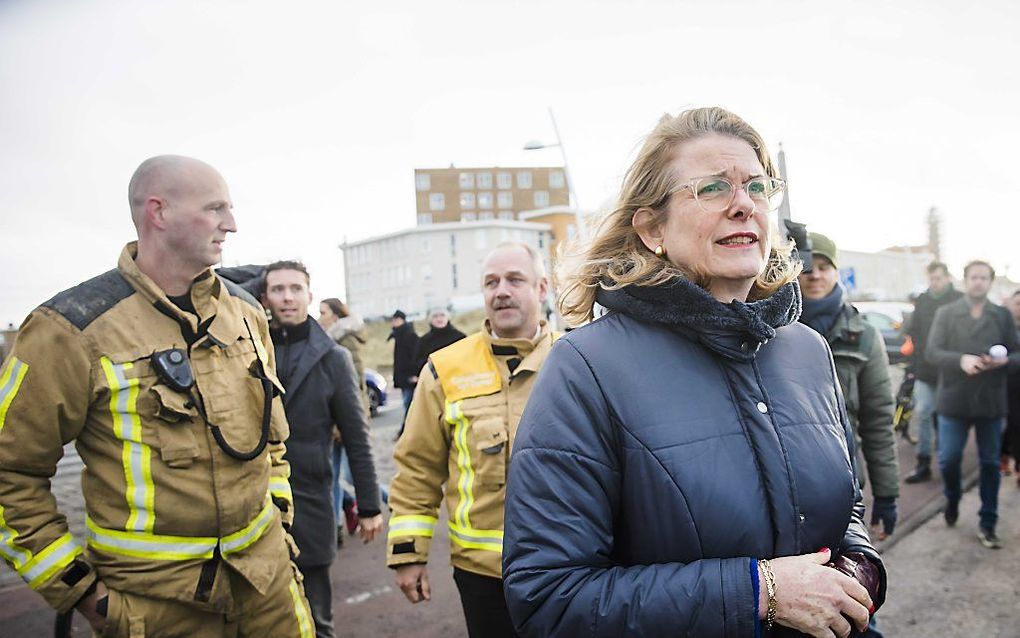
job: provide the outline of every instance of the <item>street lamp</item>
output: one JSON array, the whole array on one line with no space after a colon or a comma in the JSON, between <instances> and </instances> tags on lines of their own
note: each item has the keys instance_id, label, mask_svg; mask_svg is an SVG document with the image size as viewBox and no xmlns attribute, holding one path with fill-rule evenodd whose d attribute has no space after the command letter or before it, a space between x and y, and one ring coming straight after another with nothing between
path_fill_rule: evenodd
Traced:
<instances>
[{"instance_id":1,"label":"street lamp","mask_svg":"<svg viewBox=\"0 0 1020 638\"><path fill-rule=\"evenodd\" d=\"M533 140L526 143L522 149L527 151L558 147L562 158L565 178L567 183L569 196L572 202L578 224L578 232L583 234L584 230L580 220L579 202L574 187L574 183L570 176L566 154L558 129L553 111L549 106L549 113L553 128L556 142L547 144L537 140Z\"/></svg>"}]
</instances>

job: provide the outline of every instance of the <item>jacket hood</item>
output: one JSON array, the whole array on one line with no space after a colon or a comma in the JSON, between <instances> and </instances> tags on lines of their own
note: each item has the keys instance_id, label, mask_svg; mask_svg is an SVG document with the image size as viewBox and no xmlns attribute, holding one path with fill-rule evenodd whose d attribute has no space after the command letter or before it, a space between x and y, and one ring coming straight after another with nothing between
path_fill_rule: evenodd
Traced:
<instances>
[{"instance_id":1,"label":"jacket hood","mask_svg":"<svg viewBox=\"0 0 1020 638\"><path fill-rule=\"evenodd\" d=\"M325 330L326 334L335 341L339 341L350 333L357 333L363 329L365 325L364 322L360 316L352 314L346 317L339 318ZM358 340L364 342L363 338Z\"/></svg>"},{"instance_id":2,"label":"jacket hood","mask_svg":"<svg viewBox=\"0 0 1020 638\"><path fill-rule=\"evenodd\" d=\"M777 329L795 323L799 318L802 308L800 288L795 279L765 299L749 303L735 300L725 304L712 297L709 292L686 279L677 279L661 286L628 286L614 290L599 289L596 296L598 303L608 309L644 322L661 324L700 342L711 350L733 359L750 360L762 344L775 337Z\"/></svg>"}]
</instances>

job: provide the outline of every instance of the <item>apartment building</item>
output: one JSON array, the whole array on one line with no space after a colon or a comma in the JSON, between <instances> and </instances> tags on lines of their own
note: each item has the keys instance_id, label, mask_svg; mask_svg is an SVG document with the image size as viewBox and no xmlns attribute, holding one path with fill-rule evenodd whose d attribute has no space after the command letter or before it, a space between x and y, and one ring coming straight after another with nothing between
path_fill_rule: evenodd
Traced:
<instances>
[{"instance_id":1,"label":"apartment building","mask_svg":"<svg viewBox=\"0 0 1020 638\"><path fill-rule=\"evenodd\" d=\"M515 167L459 168L452 167L443 169L414 169L418 226L460 221L519 220L522 212L561 206L569 206L569 191L564 170L559 167Z\"/></svg>"}]
</instances>

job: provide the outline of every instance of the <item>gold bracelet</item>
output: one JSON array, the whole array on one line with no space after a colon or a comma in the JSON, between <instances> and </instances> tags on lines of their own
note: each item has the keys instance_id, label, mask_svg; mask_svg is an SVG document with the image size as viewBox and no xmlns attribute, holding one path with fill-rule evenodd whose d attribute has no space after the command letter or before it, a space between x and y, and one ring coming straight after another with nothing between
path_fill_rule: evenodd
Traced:
<instances>
[{"instance_id":1,"label":"gold bracelet","mask_svg":"<svg viewBox=\"0 0 1020 638\"><path fill-rule=\"evenodd\" d=\"M776 619L777 610L776 589L775 577L768 559L760 559L759 564L762 573L764 577L768 599L767 603L766 628L770 631Z\"/></svg>"}]
</instances>

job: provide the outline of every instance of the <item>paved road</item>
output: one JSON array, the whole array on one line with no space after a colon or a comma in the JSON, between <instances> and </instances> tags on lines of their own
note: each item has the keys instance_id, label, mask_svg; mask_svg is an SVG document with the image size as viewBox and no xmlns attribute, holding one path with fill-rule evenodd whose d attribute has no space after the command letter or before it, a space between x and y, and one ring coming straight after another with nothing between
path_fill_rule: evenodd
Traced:
<instances>
[{"instance_id":1,"label":"paved road","mask_svg":"<svg viewBox=\"0 0 1020 638\"><path fill-rule=\"evenodd\" d=\"M385 545L379 540L365 546L352 537L348 539L332 569L335 592L335 611L339 637L370 635L374 637L455 638L466 636L458 598L449 565L445 521L440 521L434 541L430 572L433 594L432 602L411 606L392 582L392 572L384 567ZM51 636L52 612L6 568L0 569L0 588L5 583L14 583L0 592L0 636ZM900 501L900 528L884 546L898 554L912 551L915 535L910 533L937 512L942 502L938 480L915 486L904 485ZM54 480L54 490L63 511L68 514L72 532L81 537L84 515L79 492L80 463L71 449ZM397 395L373 422L373 442L380 479L388 482L393 473L392 455L393 439L399 425L401 406ZM914 450L906 441L900 441L901 476L908 474L913 466ZM935 610L942 615L944 607L932 603L932 598L919 595L913 608L919 616ZM967 600L966 590L956 592L958 605L970 610L981 609L981 600ZM900 571L893 568L892 599L903 594ZM969 527L963 534L965 514L961 519L960 540L971 545L978 544ZM924 581L910 586L912 592L923 586L932 586L940 580L930 574ZM975 466L974 445L970 441L965 466L971 469ZM1020 556L1019 537L1001 555ZM91 635L78 617L75 636L86 638ZM997 576L1000 580L1018 573L1015 567L998 571ZM1004 635L1020 636L1019 630L1013 633Z\"/></svg>"}]
</instances>

